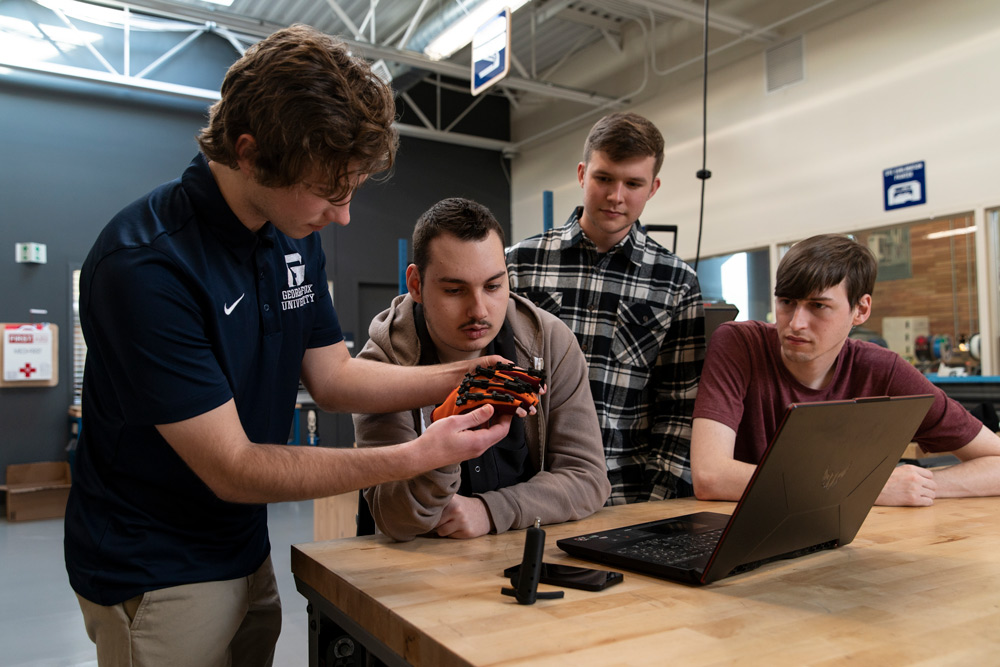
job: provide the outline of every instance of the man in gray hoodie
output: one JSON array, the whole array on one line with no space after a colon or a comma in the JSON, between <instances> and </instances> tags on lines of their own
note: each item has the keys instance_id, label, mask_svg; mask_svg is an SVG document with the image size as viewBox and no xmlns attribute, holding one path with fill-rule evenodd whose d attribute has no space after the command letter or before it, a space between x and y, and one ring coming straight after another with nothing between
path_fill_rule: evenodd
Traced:
<instances>
[{"instance_id":1,"label":"man in gray hoodie","mask_svg":"<svg viewBox=\"0 0 1000 667\"><path fill-rule=\"evenodd\" d=\"M370 339L358 357L407 366L429 365L498 354L525 368L545 369L547 390L543 393L535 414L513 421L508 436L475 459L431 471L413 479L383 484L364 491L379 531L401 542L427 533L463 539L529 527L538 516L545 524L585 518L602 506L610 495L601 435L589 384L586 362L571 330L557 318L509 291L502 229L488 209L472 201L453 197L437 203L419 218L413 236L414 263L406 271L408 293L395 298L389 309L376 316L369 328ZM355 435L359 447L380 446L416 437L431 421L432 405L419 410L377 415L354 415Z\"/></svg>"}]
</instances>

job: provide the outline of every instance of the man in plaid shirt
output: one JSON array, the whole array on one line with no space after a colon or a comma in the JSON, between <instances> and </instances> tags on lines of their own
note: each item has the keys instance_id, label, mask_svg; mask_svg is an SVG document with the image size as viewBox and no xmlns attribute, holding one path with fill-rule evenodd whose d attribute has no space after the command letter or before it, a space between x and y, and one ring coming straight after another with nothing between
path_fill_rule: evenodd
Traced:
<instances>
[{"instance_id":1,"label":"man in plaid shirt","mask_svg":"<svg viewBox=\"0 0 1000 667\"><path fill-rule=\"evenodd\" d=\"M604 117L593 126L584 146L584 161L578 165L578 178L583 189L584 206L576 208L565 225L511 246L507 258L511 289L560 317L575 333L588 362L591 386L601 426L612 492L607 504L620 504L691 495L690 432L692 413L705 351L703 304L696 273L684 262L650 238L637 221L643 208L661 184L657 175L663 160L663 137L652 123L635 113L619 112Z\"/></svg>"}]
</instances>

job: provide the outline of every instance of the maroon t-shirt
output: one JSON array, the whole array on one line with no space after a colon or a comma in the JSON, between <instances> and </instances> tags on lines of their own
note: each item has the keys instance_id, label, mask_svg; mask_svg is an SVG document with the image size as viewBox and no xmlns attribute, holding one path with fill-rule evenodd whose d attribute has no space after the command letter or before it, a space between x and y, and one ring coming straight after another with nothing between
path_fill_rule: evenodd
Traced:
<instances>
[{"instance_id":1,"label":"maroon t-shirt","mask_svg":"<svg viewBox=\"0 0 1000 667\"><path fill-rule=\"evenodd\" d=\"M982 424L957 402L949 398L920 372L894 352L870 343L848 339L837 358L832 380L826 388L815 390L804 386L793 377L782 362L776 326L761 322L749 321L722 324L711 337L699 386L693 417L712 419L736 430L734 459L756 465L779 426L788 403L826 401L866 397L935 394L935 400L914 437L926 451L954 451L971 441L981 430Z\"/></svg>"}]
</instances>

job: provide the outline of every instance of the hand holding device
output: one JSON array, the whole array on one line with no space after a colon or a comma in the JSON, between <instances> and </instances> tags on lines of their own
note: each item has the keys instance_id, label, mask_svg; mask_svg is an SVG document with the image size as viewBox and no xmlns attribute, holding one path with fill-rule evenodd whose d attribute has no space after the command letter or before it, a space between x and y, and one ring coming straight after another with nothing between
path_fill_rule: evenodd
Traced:
<instances>
[{"instance_id":1,"label":"hand holding device","mask_svg":"<svg viewBox=\"0 0 1000 667\"><path fill-rule=\"evenodd\" d=\"M520 408L526 415L539 403L539 393L545 377L543 371L520 368L511 364L498 363L490 367L477 367L474 372L466 375L458 387L454 389L445 401L432 412L433 421L452 415L465 413L482 405L491 404L498 415L517 414Z\"/></svg>"}]
</instances>

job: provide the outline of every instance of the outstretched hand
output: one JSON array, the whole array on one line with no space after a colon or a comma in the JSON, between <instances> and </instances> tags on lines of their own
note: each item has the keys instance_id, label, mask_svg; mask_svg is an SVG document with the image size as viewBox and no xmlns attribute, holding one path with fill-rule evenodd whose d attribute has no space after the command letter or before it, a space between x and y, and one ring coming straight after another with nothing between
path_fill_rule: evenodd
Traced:
<instances>
[{"instance_id":1,"label":"outstretched hand","mask_svg":"<svg viewBox=\"0 0 1000 667\"><path fill-rule=\"evenodd\" d=\"M448 417L433 422L415 442L419 443L421 462L427 470L434 469L462 462L479 456L491 446L508 434L512 416L508 415L494 417L494 409L492 405L485 405L469 412Z\"/></svg>"}]
</instances>

